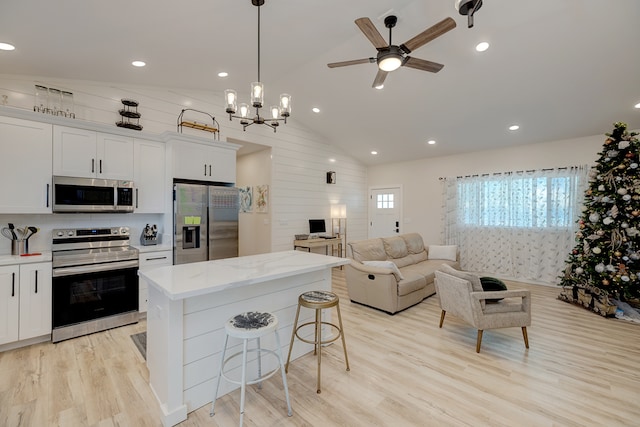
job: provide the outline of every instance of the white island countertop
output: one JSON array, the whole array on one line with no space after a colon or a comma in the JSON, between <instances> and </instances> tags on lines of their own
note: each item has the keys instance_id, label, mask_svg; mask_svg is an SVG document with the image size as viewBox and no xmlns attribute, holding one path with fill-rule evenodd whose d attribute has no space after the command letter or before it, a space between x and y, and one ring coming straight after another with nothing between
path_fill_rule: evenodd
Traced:
<instances>
[{"instance_id":1,"label":"white island countertop","mask_svg":"<svg viewBox=\"0 0 640 427\"><path fill-rule=\"evenodd\" d=\"M139 271L139 275L148 281L150 285L156 287L170 300L179 300L234 288L319 270L349 264L349 259L298 251L285 251L271 253L177 265L161 267L148 271Z\"/></svg>"}]
</instances>

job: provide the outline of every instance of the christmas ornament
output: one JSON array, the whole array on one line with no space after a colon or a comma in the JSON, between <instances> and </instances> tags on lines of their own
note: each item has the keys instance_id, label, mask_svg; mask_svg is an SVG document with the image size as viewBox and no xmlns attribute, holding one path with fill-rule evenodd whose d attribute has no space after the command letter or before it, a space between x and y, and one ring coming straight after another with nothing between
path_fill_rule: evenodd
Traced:
<instances>
[{"instance_id":1,"label":"christmas ornament","mask_svg":"<svg viewBox=\"0 0 640 427\"><path fill-rule=\"evenodd\" d=\"M616 267L612 266L614 265L609 264L606 266L606 270L610 272L612 272L616 271Z\"/></svg>"},{"instance_id":2,"label":"christmas ornament","mask_svg":"<svg viewBox=\"0 0 640 427\"><path fill-rule=\"evenodd\" d=\"M609 225L615 221L610 217L606 217L605 219L604 217L603 224L608 225Z\"/></svg>"},{"instance_id":3,"label":"christmas ornament","mask_svg":"<svg viewBox=\"0 0 640 427\"><path fill-rule=\"evenodd\" d=\"M626 194L623 196L623 200L628 202L629 201L632 199L632 196L628 194Z\"/></svg>"},{"instance_id":4,"label":"christmas ornament","mask_svg":"<svg viewBox=\"0 0 640 427\"><path fill-rule=\"evenodd\" d=\"M610 284L609 280L605 279L604 280L603 278L602 283L604 286L608 286Z\"/></svg>"},{"instance_id":5,"label":"christmas ornament","mask_svg":"<svg viewBox=\"0 0 640 427\"><path fill-rule=\"evenodd\" d=\"M593 253L595 254L599 254L601 253L601 249L598 247L594 247L592 250Z\"/></svg>"},{"instance_id":6,"label":"christmas ornament","mask_svg":"<svg viewBox=\"0 0 640 427\"><path fill-rule=\"evenodd\" d=\"M589 221L591 221L593 223L597 223L600 219L600 215L596 212L595 212L589 215Z\"/></svg>"},{"instance_id":7,"label":"christmas ornament","mask_svg":"<svg viewBox=\"0 0 640 427\"><path fill-rule=\"evenodd\" d=\"M625 188L619 188L617 191L617 192L619 195L623 195L627 194L627 189Z\"/></svg>"},{"instance_id":8,"label":"christmas ornament","mask_svg":"<svg viewBox=\"0 0 640 427\"><path fill-rule=\"evenodd\" d=\"M628 282L630 280L628 276L624 275L622 277L621 275L621 280L625 282Z\"/></svg>"},{"instance_id":9,"label":"christmas ornament","mask_svg":"<svg viewBox=\"0 0 640 427\"><path fill-rule=\"evenodd\" d=\"M635 217L636 217L640 215L640 211L638 210L634 210L630 213Z\"/></svg>"},{"instance_id":10,"label":"christmas ornament","mask_svg":"<svg viewBox=\"0 0 640 427\"><path fill-rule=\"evenodd\" d=\"M575 269L575 273L579 275L583 273L584 272L583 268L579 267L578 267Z\"/></svg>"},{"instance_id":11,"label":"christmas ornament","mask_svg":"<svg viewBox=\"0 0 640 427\"><path fill-rule=\"evenodd\" d=\"M638 164L636 163L632 163L628 166L633 169L634 169L638 168Z\"/></svg>"},{"instance_id":12,"label":"christmas ornament","mask_svg":"<svg viewBox=\"0 0 640 427\"><path fill-rule=\"evenodd\" d=\"M619 152L615 150L611 150L607 152L607 156L612 158L617 156L619 153Z\"/></svg>"},{"instance_id":13,"label":"christmas ornament","mask_svg":"<svg viewBox=\"0 0 640 427\"><path fill-rule=\"evenodd\" d=\"M605 186L603 185L599 185L598 187L598 191L605 191Z\"/></svg>"},{"instance_id":14,"label":"christmas ornament","mask_svg":"<svg viewBox=\"0 0 640 427\"><path fill-rule=\"evenodd\" d=\"M622 253L619 251L615 251L614 254L614 256L618 257L618 258L622 256Z\"/></svg>"}]
</instances>

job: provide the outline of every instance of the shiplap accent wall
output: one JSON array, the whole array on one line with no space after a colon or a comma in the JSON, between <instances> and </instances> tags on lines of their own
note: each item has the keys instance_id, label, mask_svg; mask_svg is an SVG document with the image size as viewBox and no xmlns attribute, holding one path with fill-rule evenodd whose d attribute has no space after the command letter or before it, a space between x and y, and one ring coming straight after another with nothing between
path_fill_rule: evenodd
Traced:
<instances>
[{"instance_id":1,"label":"shiplap accent wall","mask_svg":"<svg viewBox=\"0 0 640 427\"><path fill-rule=\"evenodd\" d=\"M140 137L147 133L154 134L177 130L177 118L183 108L189 108L205 111L217 118L221 128L221 140L245 141L272 147L272 180L270 184L271 250L276 251L292 249L293 235L308 232L308 218L325 218L330 226L330 203L347 204L348 228L347 236L350 241L367 238L367 206L366 202L367 170L363 164L348 156L338 148L339 141L327 141L295 121L295 94L293 94L293 114L287 125L281 125L276 133L265 126L251 126L245 133L237 121L230 122L224 112L222 94L213 92L179 89L180 82L176 80L176 87L168 88L123 85L115 83L71 80L43 77L8 75L0 75L0 96L7 95L7 106L32 110L34 102L34 84L71 91L74 95L76 120L112 124L120 120L118 110L122 108L121 98L130 98L139 101L140 123L143 127ZM186 112L184 118L206 123L209 118L204 115ZM183 129L183 133L211 139L211 134L191 129ZM337 171L337 184L326 184L326 171Z\"/></svg>"}]
</instances>

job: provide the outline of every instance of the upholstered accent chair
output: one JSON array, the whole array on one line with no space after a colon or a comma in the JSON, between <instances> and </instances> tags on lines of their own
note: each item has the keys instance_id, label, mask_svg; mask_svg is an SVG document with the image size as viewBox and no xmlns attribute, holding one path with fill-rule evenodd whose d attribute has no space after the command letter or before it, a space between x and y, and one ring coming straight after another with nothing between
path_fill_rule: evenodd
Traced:
<instances>
[{"instance_id":1,"label":"upholstered accent chair","mask_svg":"<svg viewBox=\"0 0 640 427\"><path fill-rule=\"evenodd\" d=\"M526 349L529 346L526 327L531 325L531 299L529 290L483 291L481 283L478 277L472 274L456 270L448 266L442 266L441 270L435 272L435 285L441 308L441 314L439 327L442 328L445 314L448 313L460 318L478 329L477 335L476 352L480 353L483 331L489 329L512 327L521 327ZM487 300L500 300L489 304Z\"/></svg>"}]
</instances>

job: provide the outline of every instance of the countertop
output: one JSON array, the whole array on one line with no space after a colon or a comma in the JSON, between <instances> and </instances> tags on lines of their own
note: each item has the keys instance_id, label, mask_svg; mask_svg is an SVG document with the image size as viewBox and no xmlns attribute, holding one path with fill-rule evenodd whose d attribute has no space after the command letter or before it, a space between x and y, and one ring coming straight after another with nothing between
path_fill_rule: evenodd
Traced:
<instances>
[{"instance_id":1,"label":"countertop","mask_svg":"<svg viewBox=\"0 0 640 427\"><path fill-rule=\"evenodd\" d=\"M169 243L170 244L160 243L162 244L144 246L139 244L135 245L129 245L132 247L136 248L141 253L153 252L162 251L172 251L173 249L172 245Z\"/></svg>"},{"instance_id":2,"label":"countertop","mask_svg":"<svg viewBox=\"0 0 640 427\"><path fill-rule=\"evenodd\" d=\"M16 255L0 255L0 266L15 265L32 263L45 262L51 262L52 260L51 251L44 251L39 255L20 256Z\"/></svg>"},{"instance_id":3,"label":"countertop","mask_svg":"<svg viewBox=\"0 0 640 427\"><path fill-rule=\"evenodd\" d=\"M284 251L279 252L177 265L160 267L147 272L139 271L139 275L147 280L149 284L160 290L171 300L178 300L210 293L223 291L232 288L256 284L275 279L316 271L348 264L349 259L304 252L300 251Z\"/></svg>"}]
</instances>

